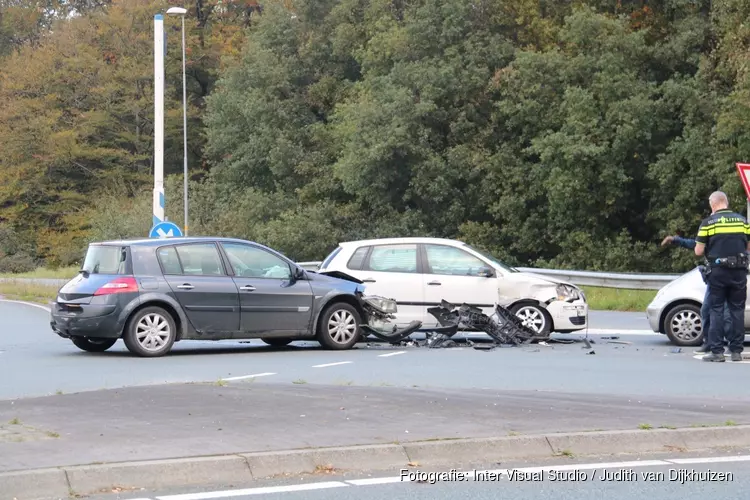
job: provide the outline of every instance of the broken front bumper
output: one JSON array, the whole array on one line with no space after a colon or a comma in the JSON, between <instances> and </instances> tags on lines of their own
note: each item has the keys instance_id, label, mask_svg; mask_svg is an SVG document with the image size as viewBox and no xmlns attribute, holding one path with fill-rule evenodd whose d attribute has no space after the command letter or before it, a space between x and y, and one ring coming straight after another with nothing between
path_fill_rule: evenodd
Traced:
<instances>
[{"instance_id":1,"label":"broken front bumper","mask_svg":"<svg viewBox=\"0 0 750 500\"><path fill-rule=\"evenodd\" d=\"M422 321L414 321L410 323L405 327L399 328L391 322L395 318L395 314L398 310L396 302L394 300L378 296L361 296L360 301L363 309L366 315L365 321L360 328L367 334L372 335L382 340L393 343L400 342L419 329L422 325Z\"/></svg>"}]
</instances>

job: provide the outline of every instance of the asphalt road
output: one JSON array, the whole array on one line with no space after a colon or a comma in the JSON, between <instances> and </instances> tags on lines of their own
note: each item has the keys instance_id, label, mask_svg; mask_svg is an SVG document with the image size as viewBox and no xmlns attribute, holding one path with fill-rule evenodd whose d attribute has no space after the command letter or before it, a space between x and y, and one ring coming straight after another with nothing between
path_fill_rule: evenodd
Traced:
<instances>
[{"instance_id":1,"label":"asphalt road","mask_svg":"<svg viewBox=\"0 0 750 500\"><path fill-rule=\"evenodd\" d=\"M373 500L401 498L412 500L494 500L498 498L511 498L516 500L630 500L637 498L652 498L660 500L704 500L712 498L744 500L750 487L750 456L727 455L705 457L706 456L630 456L601 463L556 460L539 463L504 464L487 467L424 470L414 467L402 475L401 471L365 477L349 476L308 477L303 479L259 482L249 485L237 485L231 488L191 489L154 492L143 491L91 497L90 500L212 500L222 498L238 500L262 499L297 500L322 500L356 498L360 500ZM514 470L517 474L513 477L506 472ZM524 480L519 479L518 473L524 473Z\"/></svg>"},{"instance_id":2,"label":"asphalt road","mask_svg":"<svg viewBox=\"0 0 750 500\"><path fill-rule=\"evenodd\" d=\"M172 354L164 358L144 359L131 356L120 341L107 353L96 354L81 352L70 342L55 335L49 328L47 312L40 307L0 301L0 378L13 382L0 385L0 399L7 399L130 386L185 382L226 380L230 383L256 381L339 384L485 388L620 394L677 395L713 394L719 396L736 395L737 387L727 383L727 372L747 371L750 361L719 365L702 363L694 359L691 349L676 353L663 335L619 334L617 341L631 344L613 344L603 335L591 335L594 355L581 343L496 349L487 353L468 348L433 349L379 345L369 347L363 344L352 350L341 352L322 350L317 343L299 343L287 348L272 348L258 341L248 343L183 341L177 344ZM594 323L612 327L621 318L631 318L627 313L594 313ZM584 334L555 335L559 339L582 339ZM638 319L633 316L628 324L638 326Z\"/></svg>"}]
</instances>

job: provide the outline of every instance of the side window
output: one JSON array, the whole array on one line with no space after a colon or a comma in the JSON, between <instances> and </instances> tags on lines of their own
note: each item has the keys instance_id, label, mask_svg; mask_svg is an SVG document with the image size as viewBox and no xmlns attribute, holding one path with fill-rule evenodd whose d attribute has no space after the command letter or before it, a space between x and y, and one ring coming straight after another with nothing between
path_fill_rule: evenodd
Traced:
<instances>
[{"instance_id":1,"label":"side window","mask_svg":"<svg viewBox=\"0 0 750 500\"><path fill-rule=\"evenodd\" d=\"M272 254L262 249L248 245L229 243L223 245L236 276L240 277L255 278L291 279L292 275L290 267L287 262Z\"/></svg>"},{"instance_id":2,"label":"side window","mask_svg":"<svg viewBox=\"0 0 750 500\"><path fill-rule=\"evenodd\" d=\"M368 270L384 272L417 273L417 246L413 244L406 244L404 245L389 245L373 247L369 261Z\"/></svg>"},{"instance_id":3,"label":"side window","mask_svg":"<svg viewBox=\"0 0 750 500\"><path fill-rule=\"evenodd\" d=\"M180 245L175 247L182 267L182 275L208 276L224 276L225 274L218 250L214 244L209 243L207 244L190 244Z\"/></svg>"},{"instance_id":4,"label":"side window","mask_svg":"<svg viewBox=\"0 0 750 500\"><path fill-rule=\"evenodd\" d=\"M174 247L162 247L157 250L157 255L162 268L163 274L168 275L182 275L183 273L177 253Z\"/></svg>"},{"instance_id":5,"label":"side window","mask_svg":"<svg viewBox=\"0 0 750 500\"><path fill-rule=\"evenodd\" d=\"M370 247L359 247L353 254L349 260L347 264L347 269L358 270L362 270L365 258Z\"/></svg>"},{"instance_id":6,"label":"side window","mask_svg":"<svg viewBox=\"0 0 750 500\"><path fill-rule=\"evenodd\" d=\"M488 267L488 265L476 257L460 249L447 246L437 245L426 245L426 250L428 263L431 274L446 275L469 276L477 276L480 269Z\"/></svg>"}]
</instances>

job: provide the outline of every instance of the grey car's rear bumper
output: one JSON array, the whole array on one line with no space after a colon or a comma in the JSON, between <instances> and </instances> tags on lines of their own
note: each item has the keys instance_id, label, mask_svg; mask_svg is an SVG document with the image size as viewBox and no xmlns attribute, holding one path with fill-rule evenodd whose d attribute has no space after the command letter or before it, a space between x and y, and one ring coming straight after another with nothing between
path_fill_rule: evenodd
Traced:
<instances>
[{"instance_id":1,"label":"grey car's rear bumper","mask_svg":"<svg viewBox=\"0 0 750 500\"><path fill-rule=\"evenodd\" d=\"M89 304L77 307L62 306L56 302L52 304L50 325L53 331L62 338L82 336L102 338L119 338L121 330L117 305L93 305Z\"/></svg>"}]
</instances>

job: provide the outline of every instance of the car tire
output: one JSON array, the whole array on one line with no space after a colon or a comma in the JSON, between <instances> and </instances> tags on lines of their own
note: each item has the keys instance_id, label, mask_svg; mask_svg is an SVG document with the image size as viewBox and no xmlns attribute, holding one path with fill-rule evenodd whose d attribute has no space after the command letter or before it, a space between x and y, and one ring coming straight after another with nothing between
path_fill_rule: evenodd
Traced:
<instances>
[{"instance_id":1,"label":"car tire","mask_svg":"<svg viewBox=\"0 0 750 500\"><path fill-rule=\"evenodd\" d=\"M692 347L701 345L703 341L702 320L700 311L700 307L692 304L680 304L670 309L665 317L664 328L665 333L672 343L678 346L685 347Z\"/></svg>"},{"instance_id":2,"label":"car tire","mask_svg":"<svg viewBox=\"0 0 750 500\"><path fill-rule=\"evenodd\" d=\"M100 338L78 337L72 337L71 339L74 345L83 351L92 352L103 352L109 349L116 343L117 339Z\"/></svg>"},{"instance_id":3,"label":"car tire","mask_svg":"<svg viewBox=\"0 0 750 500\"><path fill-rule=\"evenodd\" d=\"M170 351L176 339L176 324L170 313L158 306L150 306L136 312L128 322L123 337L124 343L130 352L141 357L160 357ZM148 331L153 327L157 330L139 340L140 333L144 330ZM153 346L154 341L160 341L161 345Z\"/></svg>"},{"instance_id":4,"label":"car tire","mask_svg":"<svg viewBox=\"0 0 750 500\"><path fill-rule=\"evenodd\" d=\"M270 346L277 347L283 347L288 345L293 340L289 338L261 338L261 342L262 341Z\"/></svg>"},{"instance_id":5,"label":"car tire","mask_svg":"<svg viewBox=\"0 0 750 500\"><path fill-rule=\"evenodd\" d=\"M541 337L546 337L550 335L552 328L552 318L545 308L533 303L524 302L515 305L510 309L513 314L520 319L523 325L529 328Z\"/></svg>"},{"instance_id":6,"label":"car tire","mask_svg":"<svg viewBox=\"0 0 750 500\"><path fill-rule=\"evenodd\" d=\"M325 348L336 350L343 350L350 349L362 338L361 325L361 315L354 306L344 302L337 302L327 307L321 315L318 326L318 340Z\"/></svg>"}]
</instances>

